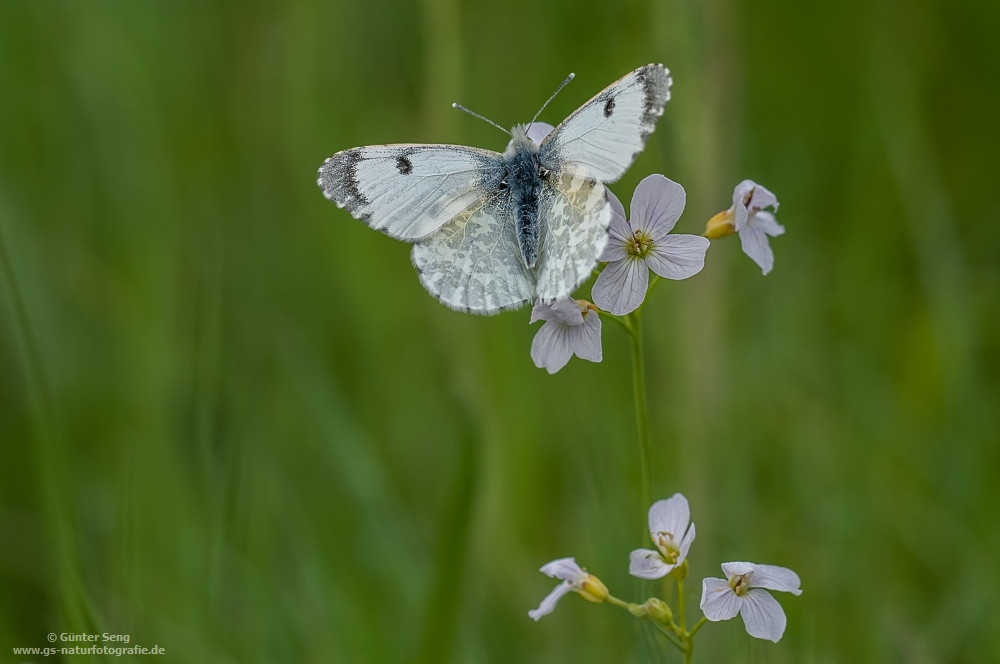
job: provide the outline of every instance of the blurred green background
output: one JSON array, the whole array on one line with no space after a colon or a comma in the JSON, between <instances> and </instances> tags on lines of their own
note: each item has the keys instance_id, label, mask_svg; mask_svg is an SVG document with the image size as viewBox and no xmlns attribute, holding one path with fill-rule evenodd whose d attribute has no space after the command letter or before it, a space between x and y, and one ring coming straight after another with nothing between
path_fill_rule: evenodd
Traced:
<instances>
[{"instance_id":1,"label":"blurred green background","mask_svg":"<svg viewBox=\"0 0 1000 664\"><path fill-rule=\"evenodd\" d=\"M714 243L701 275L658 288L645 311L656 497L685 492L698 527L687 602L696 607L700 580L731 559L786 565L802 575L803 596L780 595L790 626L779 645L750 639L739 620L709 625L699 635L696 662L1000 662L998 424L1000 396L1000 205L997 201L1000 3L886 0L823 3L729 0L642 2L265 2L0 0L0 662L36 661L11 655L11 647L44 646L48 631L128 632L134 644L163 646L172 662L677 662L649 630L623 611L570 598L536 625L526 615L555 584L536 570L552 558L573 555L625 600L642 600L660 587L627 576L628 552L645 545L626 337L606 322L603 364L574 361L554 377L532 366L527 311L482 318L450 312L424 292L408 260L408 246L371 231L323 199L314 181L324 157L357 144L446 141L502 150L507 137L448 106L456 100L506 126L527 120L569 71L578 75L541 117L554 124L614 79L647 62L664 62L674 72L674 96L644 154L614 190L626 203L640 178L658 171L686 185L689 204L677 230L698 233L744 177L776 191L787 234L773 241L777 269L765 279L733 238Z\"/></svg>"}]
</instances>

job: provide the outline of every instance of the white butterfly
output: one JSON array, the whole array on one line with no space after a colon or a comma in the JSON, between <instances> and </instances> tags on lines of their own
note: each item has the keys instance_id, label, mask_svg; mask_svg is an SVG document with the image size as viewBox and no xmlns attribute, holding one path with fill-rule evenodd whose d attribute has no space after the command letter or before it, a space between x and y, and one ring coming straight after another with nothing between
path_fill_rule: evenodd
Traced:
<instances>
[{"instance_id":1,"label":"white butterfly","mask_svg":"<svg viewBox=\"0 0 1000 664\"><path fill-rule=\"evenodd\" d=\"M368 146L342 151L327 159L320 168L318 182L324 196L372 227L395 238L413 242L412 260L427 291L452 309L489 315L539 299L548 302L567 297L590 275L606 243L611 214L603 183L618 180L643 148L670 96L671 77L663 65L650 64L631 72L592 98L537 144L527 135L531 125L515 126L504 154L464 146L407 144Z\"/></svg>"}]
</instances>

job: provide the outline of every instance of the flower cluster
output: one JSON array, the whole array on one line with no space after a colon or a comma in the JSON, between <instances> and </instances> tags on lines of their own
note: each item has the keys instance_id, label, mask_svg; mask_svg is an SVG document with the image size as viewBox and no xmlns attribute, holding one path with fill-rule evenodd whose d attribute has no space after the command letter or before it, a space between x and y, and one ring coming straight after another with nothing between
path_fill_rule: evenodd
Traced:
<instances>
[{"instance_id":1,"label":"flower cluster","mask_svg":"<svg viewBox=\"0 0 1000 664\"><path fill-rule=\"evenodd\" d=\"M566 299L554 302L538 302L532 311L530 323L545 321L532 342L531 356L536 366L554 374L565 366L573 355L594 362L602 361L600 315L626 316L639 310L647 294L659 279L682 280L698 274L703 268L710 241L738 233L745 253L759 265L765 275L772 270L774 257L767 238L783 234L784 229L765 208L778 209L778 201L772 192L749 180L742 181L733 192L733 206L709 219L704 236L671 233L686 207L686 194L682 185L655 173L643 179L636 188L630 204L631 218L626 217L624 206L610 190L606 190L611 212L608 240L600 259L604 264L592 288L591 301ZM529 135L539 143L551 129L550 125L534 124Z\"/></svg>"},{"instance_id":2,"label":"flower cluster","mask_svg":"<svg viewBox=\"0 0 1000 664\"><path fill-rule=\"evenodd\" d=\"M695 525L691 522L688 500L679 492L670 498L654 502L648 513L649 532L656 549L635 549L630 556L630 574L643 579L658 579L673 573L678 580L680 625L674 621L675 612L661 599L653 597L642 604L629 604L612 596L602 582L577 564L574 558L562 558L546 564L540 570L551 577L560 579L561 583L528 615L535 620L551 613L564 595L574 592L593 603L608 603L628 609L635 616L649 618L676 637L675 645L690 653L692 638L705 622L727 620L739 614L750 636L778 642L786 629L786 616L781 606L767 590L801 594L799 577L791 570L783 567L742 562L732 562L721 564L726 578L705 578L702 582L701 609L705 616L689 631L683 623L683 582L688 573L687 556L696 535Z\"/></svg>"}]
</instances>

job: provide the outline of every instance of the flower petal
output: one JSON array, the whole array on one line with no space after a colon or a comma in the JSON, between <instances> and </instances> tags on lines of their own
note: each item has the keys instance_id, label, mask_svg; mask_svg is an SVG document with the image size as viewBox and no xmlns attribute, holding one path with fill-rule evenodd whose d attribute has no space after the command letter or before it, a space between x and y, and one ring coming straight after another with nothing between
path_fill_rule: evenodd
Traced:
<instances>
[{"instance_id":1,"label":"flower petal","mask_svg":"<svg viewBox=\"0 0 1000 664\"><path fill-rule=\"evenodd\" d=\"M646 263L651 270L662 277L675 280L681 280L692 276L703 270L706 253L710 244L708 238L694 235L672 234L654 243L651 250L646 257Z\"/></svg>"},{"instance_id":2,"label":"flower petal","mask_svg":"<svg viewBox=\"0 0 1000 664\"><path fill-rule=\"evenodd\" d=\"M573 327L553 321L547 321L539 330L532 341L531 352L532 359L538 368L545 368L550 374L554 374L567 364L573 354L572 333Z\"/></svg>"},{"instance_id":3,"label":"flower petal","mask_svg":"<svg viewBox=\"0 0 1000 664\"><path fill-rule=\"evenodd\" d=\"M755 565L755 569L750 582L750 587L763 588L779 591L790 592L795 595L801 595L800 580L795 572L785 567L770 565Z\"/></svg>"},{"instance_id":4,"label":"flower petal","mask_svg":"<svg viewBox=\"0 0 1000 664\"><path fill-rule=\"evenodd\" d=\"M649 280L648 269L643 261L631 257L624 260L608 263L598 277L592 289L592 299L597 306L616 315L624 315L638 308L645 296Z\"/></svg>"},{"instance_id":5,"label":"flower petal","mask_svg":"<svg viewBox=\"0 0 1000 664\"><path fill-rule=\"evenodd\" d=\"M774 237L784 234L785 228L777 222L773 214L763 211L759 211L748 220L748 223L761 229L767 235Z\"/></svg>"},{"instance_id":6,"label":"flower petal","mask_svg":"<svg viewBox=\"0 0 1000 664\"><path fill-rule=\"evenodd\" d=\"M624 221L626 218L625 210L623 205L614 193L606 186L605 189L608 200L612 209L613 215L616 215Z\"/></svg>"},{"instance_id":7,"label":"flower petal","mask_svg":"<svg viewBox=\"0 0 1000 664\"><path fill-rule=\"evenodd\" d=\"M648 513L648 525L652 538L656 542L656 533L663 532L670 533L671 537L680 542L686 531L690 520L690 509L686 497L679 493L675 493L671 498L658 501L651 506Z\"/></svg>"},{"instance_id":8,"label":"flower petal","mask_svg":"<svg viewBox=\"0 0 1000 664\"><path fill-rule=\"evenodd\" d=\"M740 611L748 633L757 638L778 642L783 634L787 622L785 614L779 603L765 590L757 588L749 590L743 597L743 601Z\"/></svg>"},{"instance_id":9,"label":"flower petal","mask_svg":"<svg viewBox=\"0 0 1000 664\"><path fill-rule=\"evenodd\" d=\"M659 552L647 549L638 549L631 552L629 573L634 576L646 579L658 579L667 575L675 566L664 562Z\"/></svg>"},{"instance_id":10,"label":"flower petal","mask_svg":"<svg viewBox=\"0 0 1000 664\"><path fill-rule=\"evenodd\" d=\"M630 225L635 230L644 230L656 241L667 235L674 226L684 210L686 199L686 194L682 186L659 174L646 176L638 185L633 196L630 207L631 214Z\"/></svg>"},{"instance_id":11,"label":"flower petal","mask_svg":"<svg viewBox=\"0 0 1000 664\"><path fill-rule=\"evenodd\" d=\"M700 607L707 619L711 621L718 621L731 619L739 613L743 599L736 595L726 580L715 578L704 578L703 583L703 590Z\"/></svg>"},{"instance_id":12,"label":"flower petal","mask_svg":"<svg viewBox=\"0 0 1000 664\"><path fill-rule=\"evenodd\" d=\"M541 572L551 577L572 582L580 582L586 577L587 573L578 565L573 557L567 557L551 561L540 568Z\"/></svg>"},{"instance_id":13,"label":"flower petal","mask_svg":"<svg viewBox=\"0 0 1000 664\"><path fill-rule=\"evenodd\" d=\"M633 232L625 217L624 209L621 203L611 191L606 188L607 198L612 209L612 216L608 231L608 241L599 258L600 262L610 262L624 259L627 255L626 247L628 238L632 236Z\"/></svg>"},{"instance_id":14,"label":"flower petal","mask_svg":"<svg viewBox=\"0 0 1000 664\"><path fill-rule=\"evenodd\" d=\"M748 222L738 231L744 253L760 266L765 276L773 269L774 256L765 233L760 227L753 223Z\"/></svg>"},{"instance_id":15,"label":"flower petal","mask_svg":"<svg viewBox=\"0 0 1000 664\"><path fill-rule=\"evenodd\" d=\"M679 564L684 561L695 538L696 532L695 524L691 523L680 544L680 550L677 562Z\"/></svg>"},{"instance_id":16,"label":"flower petal","mask_svg":"<svg viewBox=\"0 0 1000 664\"><path fill-rule=\"evenodd\" d=\"M755 564L746 562L730 562L721 564L722 571L726 574L727 579L731 579L735 576L745 574L751 574L755 571L757 567Z\"/></svg>"},{"instance_id":17,"label":"flower petal","mask_svg":"<svg viewBox=\"0 0 1000 664\"><path fill-rule=\"evenodd\" d=\"M554 127L547 123L535 121L531 125L527 133L528 138L537 144L540 145L547 135L553 131Z\"/></svg>"},{"instance_id":18,"label":"flower petal","mask_svg":"<svg viewBox=\"0 0 1000 664\"><path fill-rule=\"evenodd\" d=\"M733 207L735 215L735 227L737 232L741 231L753 214L767 207L772 207L776 212L779 204L773 193L760 185L750 180L744 180L737 185L733 194Z\"/></svg>"},{"instance_id":19,"label":"flower petal","mask_svg":"<svg viewBox=\"0 0 1000 664\"><path fill-rule=\"evenodd\" d=\"M553 321L569 325L579 325L583 323L583 317L579 306L574 299L568 298L551 302L537 301L533 308L529 325L539 320Z\"/></svg>"},{"instance_id":20,"label":"flower petal","mask_svg":"<svg viewBox=\"0 0 1000 664\"><path fill-rule=\"evenodd\" d=\"M739 232L746 224L749 214L749 206L752 199L753 191L756 185L752 180L744 180L734 188L732 200L733 204L731 209L734 211L734 222L736 231Z\"/></svg>"},{"instance_id":21,"label":"flower petal","mask_svg":"<svg viewBox=\"0 0 1000 664\"><path fill-rule=\"evenodd\" d=\"M756 183L751 183L754 185L753 192L749 205L750 211L759 211L770 206L774 211L778 210L779 204L774 194L763 186Z\"/></svg>"},{"instance_id":22,"label":"flower petal","mask_svg":"<svg viewBox=\"0 0 1000 664\"><path fill-rule=\"evenodd\" d=\"M558 585L545 597L537 608L533 610L529 610L528 614L533 620L537 621L542 617L551 613L555 608L561 598L573 589L569 582L564 582Z\"/></svg>"},{"instance_id":23,"label":"flower petal","mask_svg":"<svg viewBox=\"0 0 1000 664\"><path fill-rule=\"evenodd\" d=\"M582 359L594 362L601 362L602 358L601 332L602 326L599 314L591 310L584 315L584 324L577 328L576 342L573 349L576 355Z\"/></svg>"}]
</instances>

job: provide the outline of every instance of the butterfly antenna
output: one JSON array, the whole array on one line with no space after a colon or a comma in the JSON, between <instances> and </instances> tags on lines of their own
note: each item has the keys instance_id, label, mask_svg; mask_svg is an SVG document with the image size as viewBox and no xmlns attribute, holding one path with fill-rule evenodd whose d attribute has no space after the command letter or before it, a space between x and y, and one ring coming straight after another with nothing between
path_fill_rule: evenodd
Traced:
<instances>
[{"instance_id":1,"label":"butterfly antenna","mask_svg":"<svg viewBox=\"0 0 1000 664\"><path fill-rule=\"evenodd\" d=\"M570 73L566 79L560 84L556 90L541 107L529 123L528 126L528 130L530 130L531 126L546 107L563 88L575 77L575 73Z\"/></svg>"},{"instance_id":2,"label":"butterfly antenna","mask_svg":"<svg viewBox=\"0 0 1000 664\"><path fill-rule=\"evenodd\" d=\"M511 136L511 132L485 117L457 103L453 103L451 107L465 112L490 124Z\"/></svg>"}]
</instances>

